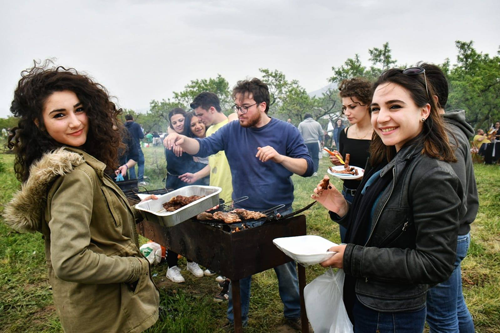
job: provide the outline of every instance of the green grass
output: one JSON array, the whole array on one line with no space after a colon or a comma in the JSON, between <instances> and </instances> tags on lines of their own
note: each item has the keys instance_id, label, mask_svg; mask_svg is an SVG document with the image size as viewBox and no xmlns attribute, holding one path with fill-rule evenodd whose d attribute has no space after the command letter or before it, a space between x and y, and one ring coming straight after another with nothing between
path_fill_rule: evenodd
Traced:
<instances>
[{"instance_id":1,"label":"green grass","mask_svg":"<svg viewBox=\"0 0 500 333\"><path fill-rule=\"evenodd\" d=\"M52 301L51 291L47 281L43 244L40 234L19 234L0 224L0 331L13 332L60 332L61 328ZM472 241L469 254L462 264L463 273L464 295L475 322L477 332L500 332L500 306L498 299L500 292L500 170L498 166L475 165L481 207L476 220L472 227ZM166 315L147 332L221 332L226 319L227 303L213 303L212 298L219 290L212 276L196 279L183 269L186 283L178 285L166 279L166 264L153 267L154 278L161 291L161 305ZM283 307L279 297L276 275L270 270L253 276L249 326L246 332L269 332L280 331ZM325 209L318 204L303 213L307 216L308 234L316 234L339 243L338 226L330 220ZM148 189L163 188L166 171L162 147L143 148L146 160L146 174L149 178ZM19 185L12 172L13 155L0 154L0 213ZM294 209L302 208L311 202L310 196L320 177L305 178L293 176L295 187ZM306 274L308 283L325 271L322 267L316 265L307 267ZM329 161L324 157L320 164L320 170L326 170ZM185 269L185 258L178 263L181 268ZM334 185L340 188L342 182L334 180Z\"/></svg>"}]
</instances>

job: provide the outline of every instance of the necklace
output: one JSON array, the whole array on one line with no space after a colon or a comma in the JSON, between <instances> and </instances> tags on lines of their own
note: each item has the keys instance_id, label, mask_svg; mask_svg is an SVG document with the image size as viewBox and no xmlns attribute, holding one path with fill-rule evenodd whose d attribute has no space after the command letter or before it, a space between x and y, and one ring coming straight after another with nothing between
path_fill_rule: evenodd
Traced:
<instances>
[{"instance_id":1,"label":"necklace","mask_svg":"<svg viewBox=\"0 0 500 333\"><path fill-rule=\"evenodd\" d=\"M352 133L354 138L357 139L364 139L372 135L372 129L370 129L360 136L359 134L359 130L360 129L356 128L356 132L354 134L354 132Z\"/></svg>"}]
</instances>

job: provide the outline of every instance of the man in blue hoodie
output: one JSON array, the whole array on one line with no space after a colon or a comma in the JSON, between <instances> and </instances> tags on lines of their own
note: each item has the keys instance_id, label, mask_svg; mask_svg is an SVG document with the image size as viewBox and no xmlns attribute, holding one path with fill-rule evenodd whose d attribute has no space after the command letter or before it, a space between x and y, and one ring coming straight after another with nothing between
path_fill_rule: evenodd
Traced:
<instances>
[{"instance_id":1,"label":"man in blue hoodie","mask_svg":"<svg viewBox=\"0 0 500 333\"><path fill-rule=\"evenodd\" d=\"M314 165L298 129L286 122L268 116L270 98L267 85L255 77L251 80L239 81L233 90L234 108L238 115L238 122L234 121L227 124L209 137L202 139L195 139L172 133L164 140L164 144L169 150L175 145L179 146L187 153L197 156L206 157L224 149L231 170L233 189L233 199L246 196L250 199L235 204L236 208L242 208L255 211L263 211L281 204L285 206L283 214L291 212L294 198L293 193L294 188L291 176L295 174L307 177L314 173ZM300 299L295 261L274 268L278 278L280 295L284 305L284 314L287 324L299 329ZM250 298L251 275L240 280L240 290L243 326L247 324ZM227 316L231 324L234 320L231 292Z\"/></svg>"},{"instance_id":2,"label":"man in blue hoodie","mask_svg":"<svg viewBox=\"0 0 500 333\"><path fill-rule=\"evenodd\" d=\"M137 147L139 155L137 156L139 157L137 162L138 168L138 176L136 176L135 167L130 168L129 171L130 179L138 179L140 185L148 185L144 180L144 171L145 165L144 167L145 162L144 155L141 148L140 140L144 138L144 134L140 125L134 122L133 117L130 113L125 116L126 121L125 125L128 129L131 136L132 136L133 140Z\"/></svg>"},{"instance_id":3,"label":"man in blue hoodie","mask_svg":"<svg viewBox=\"0 0 500 333\"><path fill-rule=\"evenodd\" d=\"M425 69L426 78L433 87L436 94L437 102L444 119L447 132L450 142L454 150L458 162L450 164L462 183L465 195L466 211L460 218L460 223L457 244L457 256L453 273L448 280L428 290L427 301L427 321L431 332L456 332L465 333L474 332L474 324L463 297L461 278L461 262L467 254L470 242L470 224L475 220L479 206L478 195L473 166L469 140L474 134L473 128L465 121L465 110L445 112L444 108L448 99L448 83L444 74L438 66L424 63L419 66Z\"/></svg>"}]
</instances>

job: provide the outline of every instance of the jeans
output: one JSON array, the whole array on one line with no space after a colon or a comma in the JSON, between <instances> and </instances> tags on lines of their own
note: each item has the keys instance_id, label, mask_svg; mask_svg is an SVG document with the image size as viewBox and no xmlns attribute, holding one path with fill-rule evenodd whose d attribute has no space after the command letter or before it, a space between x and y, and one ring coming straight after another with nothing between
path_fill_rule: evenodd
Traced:
<instances>
[{"instance_id":1,"label":"jeans","mask_svg":"<svg viewBox=\"0 0 500 333\"><path fill-rule=\"evenodd\" d=\"M354 304L353 313L355 319L354 326L354 333L379 332L415 333L421 333L424 329L426 310L425 305L422 309L414 311L396 312L381 312L368 308L363 305L356 299Z\"/></svg>"},{"instance_id":2,"label":"jeans","mask_svg":"<svg viewBox=\"0 0 500 333\"><path fill-rule=\"evenodd\" d=\"M299 287L295 261L292 261L274 268L278 279L280 297L284 305L284 318L296 319L300 318L301 313ZM243 326L247 326L250 298L250 293L252 276L249 276L240 280L239 279L240 287L241 313ZM233 305L232 298L232 286L229 289L229 298L227 314L227 318L229 322L234 323ZM285 215L292 212L292 208L290 208L280 214ZM254 227L264 222L255 222L258 224L251 227Z\"/></svg>"},{"instance_id":3,"label":"jeans","mask_svg":"<svg viewBox=\"0 0 500 333\"><path fill-rule=\"evenodd\" d=\"M342 194L347 202L352 205L354 198L350 191L346 191L344 185L343 189ZM346 234L348 229L340 225L339 226L341 241L341 243L344 243Z\"/></svg>"},{"instance_id":4,"label":"jeans","mask_svg":"<svg viewBox=\"0 0 500 333\"><path fill-rule=\"evenodd\" d=\"M306 146L311 157L313 161L314 167L314 172L317 172L319 165L319 147L318 142L313 142L315 143L306 143Z\"/></svg>"},{"instance_id":5,"label":"jeans","mask_svg":"<svg viewBox=\"0 0 500 333\"><path fill-rule=\"evenodd\" d=\"M140 182L144 181L144 171L145 165L144 167L145 162L144 155L142 149L139 149L139 160L137 161L138 169L138 181ZM135 165L134 167L129 169L129 173L130 179L137 179L135 171Z\"/></svg>"},{"instance_id":6,"label":"jeans","mask_svg":"<svg viewBox=\"0 0 500 333\"><path fill-rule=\"evenodd\" d=\"M437 285L428 291L427 300L427 322L430 328L430 332L457 332L464 333L475 332L473 321L464 300L462 290L461 267L461 261L466 257L470 242L470 233L463 235L459 235L457 241L457 254L455 264L455 268L448 280Z\"/></svg>"}]
</instances>

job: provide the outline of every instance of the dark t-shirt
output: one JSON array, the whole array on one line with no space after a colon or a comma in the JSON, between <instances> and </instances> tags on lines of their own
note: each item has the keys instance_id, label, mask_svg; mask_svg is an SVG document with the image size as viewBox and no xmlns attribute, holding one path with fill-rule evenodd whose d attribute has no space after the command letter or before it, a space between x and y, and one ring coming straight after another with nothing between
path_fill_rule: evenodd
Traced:
<instances>
[{"instance_id":1,"label":"dark t-shirt","mask_svg":"<svg viewBox=\"0 0 500 333\"><path fill-rule=\"evenodd\" d=\"M363 140L348 138L347 135L347 131L350 129L348 128L344 131L340 131L339 146L338 152L339 151L345 160L346 153L350 153L350 165L359 167L364 169L367 161L369 157L369 149L371 140ZM361 182L361 180L344 180L344 186L350 189L356 189Z\"/></svg>"}]
</instances>

